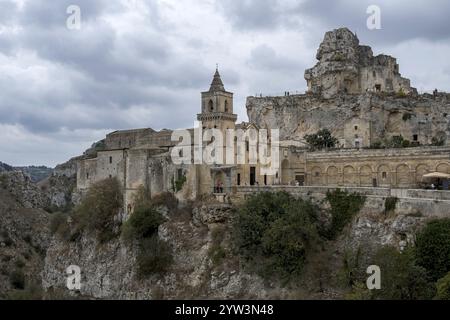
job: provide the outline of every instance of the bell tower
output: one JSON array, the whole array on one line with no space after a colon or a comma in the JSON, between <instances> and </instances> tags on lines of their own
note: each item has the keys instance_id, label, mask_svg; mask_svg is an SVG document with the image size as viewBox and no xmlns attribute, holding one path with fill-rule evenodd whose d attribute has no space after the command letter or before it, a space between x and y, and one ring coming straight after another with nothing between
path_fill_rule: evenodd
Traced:
<instances>
[{"instance_id":1,"label":"bell tower","mask_svg":"<svg viewBox=\"0 0 450 320\"><path fill-rule=\"evenodd\" d=\"M198 114L197 119L202 122L203 129L210 129L215 128L224 131L228 129L234 129L237 119L237 115L233 113L233 93L226 91L217 67L209 91L203 92L201 93L202 103L202 109L200 114Z\"/></svg>"}]
</instances>

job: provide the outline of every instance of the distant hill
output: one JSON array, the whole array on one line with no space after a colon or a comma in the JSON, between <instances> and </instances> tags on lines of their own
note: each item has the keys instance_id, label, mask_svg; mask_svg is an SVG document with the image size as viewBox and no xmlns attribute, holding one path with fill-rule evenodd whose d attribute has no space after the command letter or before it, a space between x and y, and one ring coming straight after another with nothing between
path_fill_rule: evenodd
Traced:
<instances>
[{"instance_id":1,"label":"distant hill","mask_svg":"<svg viewBox=\"0 0 450 320\"><path fill-rule=\"evenodd\" d=\"M0 162L0 173L3 172L9 171L13 171L14 169L13 167L6 164L2 162Z\"/></svg>"},{"instance_id":2,"label":"distant hill","mask_svg":"<svg viewBox=\"0 0 450 320\"><path fill-rule=\"evenodd\" d=\"M16 167L13 169L24 172L26 175L30 176L32 181L36 183L41 181L47 178L52 175L54 169L43 166L28 166L26 167Z\"/></svg>"}]
</instances>

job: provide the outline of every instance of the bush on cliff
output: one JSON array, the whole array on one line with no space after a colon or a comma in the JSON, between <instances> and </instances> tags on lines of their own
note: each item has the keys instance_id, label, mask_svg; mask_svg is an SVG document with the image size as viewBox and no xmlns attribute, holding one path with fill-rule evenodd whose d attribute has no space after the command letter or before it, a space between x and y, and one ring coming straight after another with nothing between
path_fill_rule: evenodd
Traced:
<instances>
[{"instance_id":1,"label":"bush on cliff","mask_svg":"<svg viewBox=\"0 0 450 320\"><path fill-rule=\"evenodd\" d=\"M326 198L330 204L331 208L331 213L332 219L331 224L325 235L326 238L333 240L339 235L345 227L362 208L365 202L365 196L357 194L350 193L338 189L332 192L328 192Z\"/></svg>"},{"instance_id":2,"label":"bush on cliff","mask_svg":"<svg viewBox=\"0 0 450 320\"><path fill-rule=\"evenodd\" d=\"M432 299L435 293L434 285L430 280L425 269L417 265L415 259L414 250L410 248L405 249L403 252L399 252L395 247L382 247L377 253L374 258L374 265L380 266L381 272L381 290L373 290L373 295L375 299L399 300L411 300Z\"/></svg>"},{"instance_id":3,"label":"bush on cliff","mask_svg":"<svg viewBox=\"0 0 450 320\"><path fill-rule=\"evenodd\" d=\"M70 239L75 240L80 235L83 230L90 232L95 232L98 240L102 243L108 242L118 235L120 224L117 217L123 206L123 195L120 183L117 179L108 179L98 182L91 186L87 194L80 204L74 210L72 214L72 218L75 229Z\"/></svg>"},{"instance_id":4,"label":"bush on cliff","mask_svg":"<svg viewBox=\"0 0 450 320\"><path fill-rule=\"evenodd\" d=\"M416 255L418 264L428 270L429 274L435 281L445 276L450 270L450 219L445 219L437 220L429 222L421 232L417 235L416 244Z\"/></svg>"},{"instance_id":5,"label":"bush on cliff","mask_svg":"<svg viewBox=\"0 0 450 320\"><path fill-rule=\"evenodd\" d=\"M316 207L309 202L298 199L284 192L277 193L260 193L251 196L238 210L234 226L235 239L238 252L249 262L249 266L265 278L270 278L275 276L286 279L300 275L309 252L319 240L316 224Z\"/></svg>"},{"instance_id":6,"label":"bush on cliff","mask_svg":"<svg viewBox=\"0 0 450 320\"><path fill-rule=\"evenodd\" d=\"M410 247L400 252L394 247L387 246L381 248L369 259L368 264L360 265L353 275L357 275L353 280L352 291L345 298L355 300L368 300L372 299L393 300L416 300L431 299L435 294L434 284L428 276L426 270L416 264L414 250ZM367 279L366 269L369 264L378 266L380 270L381 289L368 290L366 283Z\"/></svg>"},{"instance_id":7,"label":"bush on cliff","mask_svg":"<svg viewBox=\"0 0 450 320\"><path fill-rule=\"evenodd\" d=\"M440 300L450 300L450 271L447 275L437 281L436 285L437 293L435 299Z\"/></svg>"},{"instance_id":8,"label":"bush on cliff","mask_svg":"<svg viewBox=\"0 0 450 320\"><path fill-rule=\"evenodd\" d=\"M173 207L174 199L165 194L152 200L144 188L141 188L136 195L134 201L135 207L134 211L122 227L122 235L125 240L129 242L135 242L138 246L137 262L138 266L138 277L143 278L156 273L161 274L167 271L173 260L170 245L165 241L158 238L158 228L165 220L163 216L158 208L163 205Z\"/></svg>"}]
</instances>

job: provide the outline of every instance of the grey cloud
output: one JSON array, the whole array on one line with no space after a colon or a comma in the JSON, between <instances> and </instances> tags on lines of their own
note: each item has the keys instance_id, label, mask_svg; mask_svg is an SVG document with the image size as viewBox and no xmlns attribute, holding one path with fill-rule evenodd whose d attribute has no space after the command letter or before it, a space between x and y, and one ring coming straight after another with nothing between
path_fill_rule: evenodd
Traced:
<instances>
[{"instance_id":1,"label":"grey cloud","mask_svg":"<svg viewBox=\"0 0 450 320\"><path fill-rule=\"evenodd\" d=\"M222 9L225 15L232 23L235 28L239 30L269 30L278 27L280 23L281 17L278 11L279 9L279 2L276 0L246 0L242 1L226 0L217 0L218 7Z\"/></svg>"},{"instance_id":2,"label":"grey cloud","mask_svg":"<svg viewBox=\"0 0 450 320\"><path fill-rule=\"evenodd\" d=\"M347 0L328 1L324 0L308 0L300 4L298 13L303 15L307 19L314 19L319 22L320 26L317 31L321 33L334 28L346 26L358 33L360 37L368 42L381 44L382 43L395 43L412 39L423 38L430 40L441 40L450 38L450 21L447 16L450 11L450 2L443 0L437 0L432 2L424 1L408 1L404 0L396 1L381 0L376 1L370 0L353 1ZM382 30L369 30L366 23L369 16L366 11L370 5L378 5L381 10L381 14Z\"/></svg>"},{"instance_id":3,"label":"grey cloud","mask_svg":"<svg viewBox=\"0 0 450 320\"><path fill-rule=\"evenodd\" d=\"M247 63L253 68L261 70L269 70L273 72L279 72L288 73L297 72L305 67L299 60L295 60L285 56L279 54L271 47L265 44L258 46L252 50L251 55Z\"/></svg>"}]
</instances>

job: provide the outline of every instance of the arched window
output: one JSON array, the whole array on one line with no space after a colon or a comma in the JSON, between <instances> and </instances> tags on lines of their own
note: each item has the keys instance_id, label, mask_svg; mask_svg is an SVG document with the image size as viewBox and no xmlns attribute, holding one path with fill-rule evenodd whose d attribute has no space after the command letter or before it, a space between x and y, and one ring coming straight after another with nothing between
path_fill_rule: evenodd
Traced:
<instances>
[{"instance_id":1,"label":"arched window","mask_svg":"<svg viewBox=\"0 0 450 320\"><path fill-rule=\"evenodd\" d=\"M214 107L213 102L211 99L208 104L208 109L211 113L212 112L214 111Z\"/></svg>"}]
</instances>

